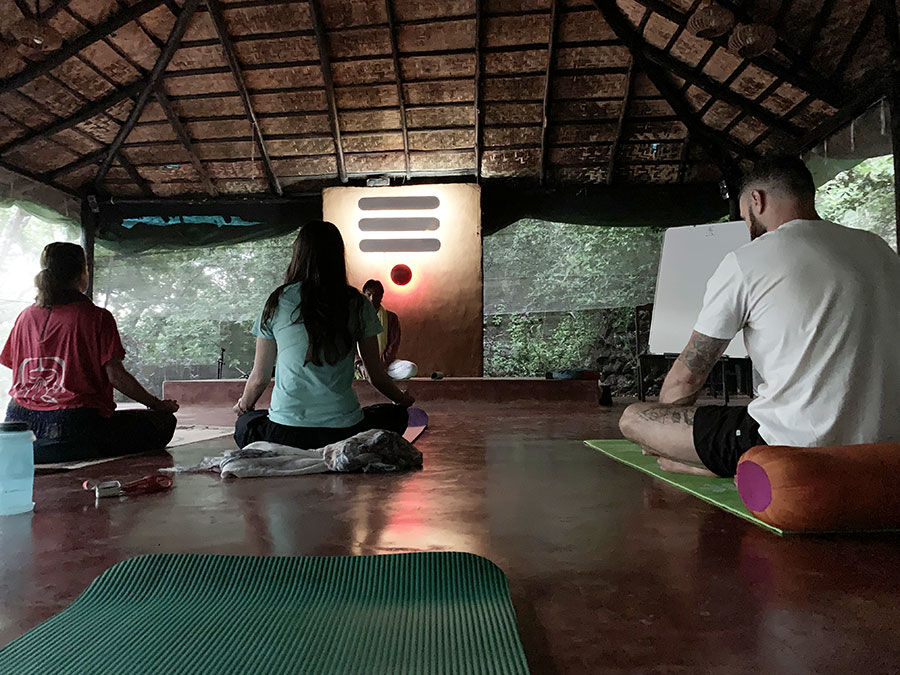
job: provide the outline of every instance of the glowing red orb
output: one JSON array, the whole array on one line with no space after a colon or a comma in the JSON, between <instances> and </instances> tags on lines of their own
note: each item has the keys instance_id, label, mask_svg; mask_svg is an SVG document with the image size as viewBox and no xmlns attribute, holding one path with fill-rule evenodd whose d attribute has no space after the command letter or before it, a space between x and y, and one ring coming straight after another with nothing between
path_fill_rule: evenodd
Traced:
<instances>
[{"instance_id":1,"label":"glowing red orb","mask_svg":"<svg viewBox=\"0 0 900 675\"><path fill-rule=\"evenodd\" d=\"M410 268L407 265L399 264L392 268L390 275L392 282L399 286L403 286L409 283L412 278L412 273Z\"/></svg>"}]
</instances>

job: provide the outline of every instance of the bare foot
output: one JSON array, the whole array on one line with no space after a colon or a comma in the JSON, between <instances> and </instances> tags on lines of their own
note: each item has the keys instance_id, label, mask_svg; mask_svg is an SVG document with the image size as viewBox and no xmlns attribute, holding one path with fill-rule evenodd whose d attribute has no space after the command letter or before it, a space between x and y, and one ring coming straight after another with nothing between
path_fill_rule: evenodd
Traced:
<instances>
[{"instance_id":1,"label":"bare foot","mask_svg":"<svg viewBox=\"0 0 900 675\"><path fill-rule=\"evenodd\" d=\"M675 473L687 474L708 477L716 477L713 473L704 468L681 463L670 459L659 457L658 462L659 467L664 471Z\"/></svg>"}]
</instances>

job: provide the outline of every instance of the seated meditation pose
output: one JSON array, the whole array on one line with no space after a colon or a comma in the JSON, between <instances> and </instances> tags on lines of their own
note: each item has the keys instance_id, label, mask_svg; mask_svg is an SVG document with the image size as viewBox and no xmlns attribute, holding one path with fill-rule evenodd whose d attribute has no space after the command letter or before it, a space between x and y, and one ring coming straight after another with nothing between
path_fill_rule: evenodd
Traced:
<instances>
[{"instance_id":1,"label":"seated meditation pose","mask_svg":"<svg viewBox=\"0 0 900 675\"><path fill-rule=\"evenodd\" d=\"M0 363L14 371L6 422L25 421L36 437L34 448L36 464L83 460L130 454L165 448L175 432L178 405L175 401L158 399L147 391L123 366L124 351L115 320L110 312L97 306L85 295L89 279L84 250L76 244L56 242L45 246L41 256L41 270L34 281L38 291L36 302L19 315L0 356ZM113 388L150 409L116 411Z\"/></svg>"},{"instance_id":2,"label":"seated meditation pose","mask_svg":"<svg viewBox=\"0 0 900 675\"><path fill-rule=\"evenodd\" d=\"M414 377L418 371L417 365L410 361L397 359L401 336L400 322L397 314L388 310L383 304L384 288L381 282L370 278L364 285L362 291L372 304L383 329L377 336L379 352L382 364L391 378L395 380L404 380ZM364 368L360 368L362 375L366 376Z\"/></svg>"},{"instance_id":3,"label":"seated meditation pose","mask_svg":"<svg viewBox=\"0 0 900 675\"><path fill-rule=\"evenodd\" d=\"M900 362L896 347L900 326L900 258L878 235L821 220L816 210L814 179L801 160L794 158L763 158L743 180L740 196L741 213L750 230L751 242L726 256L708 283L702 309L689 342L665 378L658 402L630 405L620 421L621 432L656 457L663 470L703 475L734 476L740 456L754 446L770 445L812 447L900 441ZM756 397L747 407L695 406L697 397L710 372L734 336L742 329L748 353L761 379Z\"/></svg>"},{"instance_id":4,"label":"seated meditation pose","mask_svg":"<svg viewBox=\"0 0 900 675\"><path fill-rule=\"evenodd\" d=\"M408 424L408 408L414 401L411 396L397 388L387 375L379 357L377 336L382 330L372 305L361 293L347 283L344 244L338 229L330 222L314 221L303 226L294 242L292 258L285 275L284 283L272 292L252 330L257 339L254 364L243 393L234 407L237 418L234 437L240 448L256 441L267 441L303 449L314 449L346 439L362 431L379 428L403 434ZM375 405L362 409L352 387L354 376L354 355L358 349L375 388L396 404ZM275 365L275 383L269 410L253 410L270 381Z\"/></svg>"}]
</instances>

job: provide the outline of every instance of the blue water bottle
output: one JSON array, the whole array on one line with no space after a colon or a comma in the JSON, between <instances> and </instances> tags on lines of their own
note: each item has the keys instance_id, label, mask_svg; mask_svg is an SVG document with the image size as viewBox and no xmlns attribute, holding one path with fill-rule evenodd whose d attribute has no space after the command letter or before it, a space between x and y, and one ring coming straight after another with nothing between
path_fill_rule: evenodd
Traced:
<instances>
[{"instance_id":1,"label":"blue water bottle","mask_svg":"<svg viewBox=\"0 0 900 675\"><path fill-rule=\"evenodd\" d=\"M30 512L33 508L34 459L33 444L35 437L25 422L0 422L0 515L11 515Z\"/></svg>"}]
</instances>

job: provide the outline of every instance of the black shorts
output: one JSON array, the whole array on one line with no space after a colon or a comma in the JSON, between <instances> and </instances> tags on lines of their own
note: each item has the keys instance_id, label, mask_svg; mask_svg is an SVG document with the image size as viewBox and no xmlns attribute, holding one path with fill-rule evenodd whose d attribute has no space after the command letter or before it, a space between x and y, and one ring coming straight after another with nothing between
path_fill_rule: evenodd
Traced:
<instances>
[{"instance_id":1,"label":"black shorts","mask_svg":"<svg viewBox=\"0 0 900 675\"><path fill-rule=\"evenodd\" d=\"M693 434L694 445L700 459L709 470L720 476L731 477L735 475L738 461L743 454L753 447L767 444L759 434L759 424L749 415L747 407L733 406L702 406L697 409L694 419Z\"/></svg>"}]
</instances>

